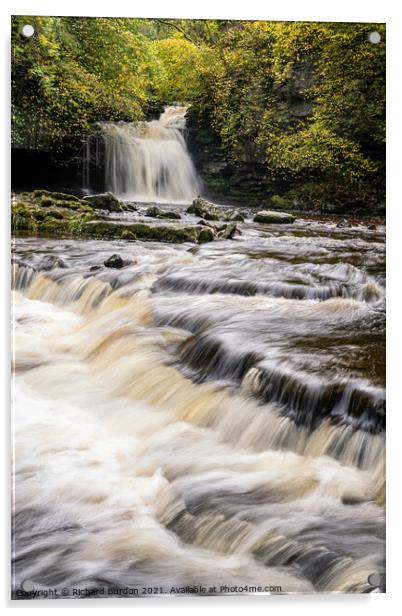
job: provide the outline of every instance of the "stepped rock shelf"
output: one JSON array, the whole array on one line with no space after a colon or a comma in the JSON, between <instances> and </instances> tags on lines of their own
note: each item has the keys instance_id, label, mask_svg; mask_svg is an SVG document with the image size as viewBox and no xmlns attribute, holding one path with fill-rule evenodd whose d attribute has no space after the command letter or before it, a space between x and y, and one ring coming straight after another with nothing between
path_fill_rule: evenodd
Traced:
<instances>
[{"instance_id":1,"label":"stepped rock shelf","mask_svg":"<svg viewBox=\"0 0 402 616\"><path fill-rule=\"evenodd\" d=\"M240 233L234 221L223 212L220 219L224 224L213 224L200 219L188 224L180 220L180 215L154 207L142 209L136 205L119 201L112 193L107 193L80 198L67 194L42 190L36 190L29 193L13 194L11 207L12 211L12 229L15 234L20 232L53 236L91 237L106 239L147 240L174 243L186 242L203 243L219 239L230 239ZM206 207L213 204L205 203ZM158 221L163 218L163 223Z\"/></svg>"}]
</instances>

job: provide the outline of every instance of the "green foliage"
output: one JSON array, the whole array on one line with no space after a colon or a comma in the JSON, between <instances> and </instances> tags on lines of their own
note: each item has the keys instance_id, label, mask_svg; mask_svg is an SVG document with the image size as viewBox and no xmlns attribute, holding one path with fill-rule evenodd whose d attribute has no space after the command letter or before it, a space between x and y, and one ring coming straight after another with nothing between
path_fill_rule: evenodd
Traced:
<instances>
[{"instance_id":1,"label":"green foliage","mask_svg":"<svg viewBox=\"0 0 402 616\"><path fill-rule=\"evenodd\" d=\"M219 41L220 53L216 55L217 61L208 66L203 75L203 88L196 102L208 124L218 133L230 159L234 164L251 163L263 163L272 177L282 181L325 176L353 183L365 178L380 182L384 174L385 114L385 26L377 24L294 23L247 22L230 28ZM377 46L368 42L368 35L372 30L379 30L382 40Z\"/></svg>"},{"instance_id":2,"label":"green foliage","mask_svg":"<svg viewBox=\"0 0 402 616\"><path fill-rule=\"evenodd\" d=\"M158 69L155 74L154 85L156 97L160 100L165 101L179 101L186 102L195 98L200 88L200 75L202 68L205 52L201 51L199 47L180 36L173 36L175 37L154 41L151 46Z\"/></svg>"},{"instance_id":3,"label":"green foliage","mask_svg":"<svg viewBox=\"0 0 402 616\"><path fill-rule=\"evenodd\" d=\"M205 147L219 147L229 162L236 167L249 164L258 166L277 182L331 180L352 186L367 183L379 190L383 189L385 149L385 26L381 24L270 22L52 17L13 17L12 22L12 111L14 144L48 149L67 139L75 139L90 130L91 123L102 120L137 120L164 104L179 102L190 104L198 125L200 141L205 130ZM21 38L20 29L28 21L35 26L36 34L32 39ZM369 44L368 35L373 29L381 33L381 43Z\"/></svg>"},{"instance_id":4,"label":"green foliage","mask_svg":"<svg viewBox=\"0 0 402 616\"><path fill-rule=\"evenodd\" d=\"M72 139L86 132L92 122L103 119L119 119L134 120L142 118L147 101L147 90L152 79L147 64L148 45L143 36L125 28L125 20L96 18L48 17L14 17L12 21L12 99L13 143L32 147L48 147L67 137ZM32 39L24 39L20 34L21 26L27 22L33 23L36 33Z\"/></svg>"}]
</instances>

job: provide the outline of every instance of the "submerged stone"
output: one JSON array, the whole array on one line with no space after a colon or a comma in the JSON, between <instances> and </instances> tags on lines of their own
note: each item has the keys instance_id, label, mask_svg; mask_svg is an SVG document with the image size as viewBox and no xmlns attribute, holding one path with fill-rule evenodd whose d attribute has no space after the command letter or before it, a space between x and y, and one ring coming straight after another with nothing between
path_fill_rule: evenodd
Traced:
<instances>
[{"instance_id":1,"label":"submerged stone","mask_svg":"<svg viewBox=\"0 0 402 616\"><path fill-rule=\"evenodd\" d=\"M104 263L105 267L119 269L123 267L124 266L124 262L120 255L116 254L114 254L104 261Z\"/></svg>"}]
</instances>

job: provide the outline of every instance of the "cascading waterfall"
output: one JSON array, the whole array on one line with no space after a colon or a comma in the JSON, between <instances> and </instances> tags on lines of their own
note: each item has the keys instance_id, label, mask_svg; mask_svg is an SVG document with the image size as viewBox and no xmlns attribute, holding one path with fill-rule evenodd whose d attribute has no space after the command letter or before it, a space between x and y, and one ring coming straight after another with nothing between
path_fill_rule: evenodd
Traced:
<instances>
[{"instance_id":1,"label":"cascading waterfall","mask_svg":"<svg viewBox=\"0 0 402 616\"><path fill-rule=\"evenodd\" d=\"M15 497L14 588L31 579L36 588L99 588L118 595L119 589L156 586L164 592L188 585L229 586L266 585L274 592L371 592L370 575L383 575L384 533L384 326L383 231L339 230L331 222L301 222L282 230L246 224L239 239L204 244L196 249L135 241L123 244L128 266L116 271L99 266L111 252L122 250L122 242L17 238L13 271L15 334Z\"/></svg>"},{"instance_id":2,"label":"cascading waterfall","mask_svg":"<svg viewBox=\"0 0 402 616\"><path fill-rule=\"evenodd\" d=\"M125 123L121 122L100 124L105 146L105 176L106 188L123 199L144 202L174 202L189 203L199 194L199 184L195 168L188 151L184 137L186 106L165 107L159 119L148 122Z\"/></svg>"}]
</instances>

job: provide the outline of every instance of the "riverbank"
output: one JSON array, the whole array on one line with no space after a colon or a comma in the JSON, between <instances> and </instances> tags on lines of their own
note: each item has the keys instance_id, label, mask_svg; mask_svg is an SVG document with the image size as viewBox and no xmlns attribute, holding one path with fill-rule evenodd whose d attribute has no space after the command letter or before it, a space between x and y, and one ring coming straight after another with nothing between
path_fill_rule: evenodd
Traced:
<instances>
[{"instance_id":1,"label":"riverbank","mask_svg":"<svg viewBox=\"0 0 402 616\"><path fill-rule=\"evenodd\" d=\"M334 213L307 212L294 209L273 208L271 213L250 207L240 210L214 204L199 198L189 207L167 204L163 206L121 201L110 193L80 198L74 195L43 190L36 190L29 193L13 194L11 206L12 230L14 234L26 234L65 237L94 237L100 239L145 240L178 243L182 242L201 243L222 239L229 239L242 232L238 224L246 220L270 223L279 222L292 223L297 216L314 220L325 219L343 228L359 226L373 228L386 223L382 216L359 216L353 213L345 218ZM288 214L292 211L293 217Z\"/></svg>"},{"instance_id":2,"label":"riverbank","mask_svg":"<svg viewBox=\"0 0 402 616\"><path fill-rule=\"evenodd\" d=\"M100 239L147 240L175 243L180 242L202 243L231 237L238 232L236 225L236 216L230 217L227 210L212 217L216 224L197 216L192 216L182 220L182 215L175 209L165 209L155 206L123 202L110 193L79 198L73 195L42 190L37 190L32 192L13 195L11 206L11 226L14 233L26 233L68 237L96 237Z\"/></svg>"}]
</instances>

